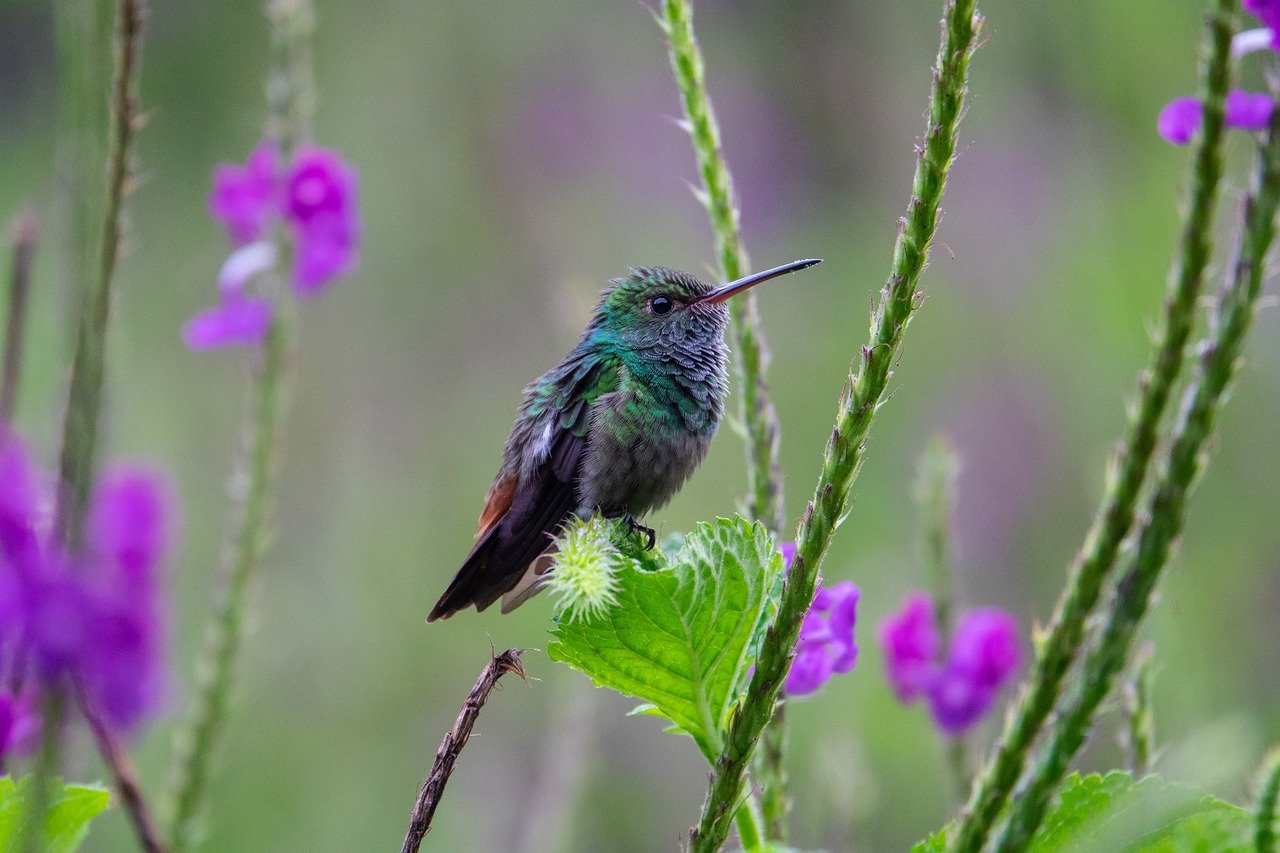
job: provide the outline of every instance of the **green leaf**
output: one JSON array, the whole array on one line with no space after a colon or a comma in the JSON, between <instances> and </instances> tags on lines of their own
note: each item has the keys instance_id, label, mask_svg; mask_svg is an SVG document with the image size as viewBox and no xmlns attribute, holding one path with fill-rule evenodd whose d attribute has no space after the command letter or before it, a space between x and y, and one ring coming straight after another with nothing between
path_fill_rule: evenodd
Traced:
<instances>
[{"instance_id":1,"label":"green leaf","mask_svg":"<svg viewBox=\"0 0 1280 853\"><path fill-rule=\"evenodd\" d=\"M78 848L87 834L91 820L107 808L110 797L107 789L97 785L66 785L60 780L53 780L50 805L45 822L45 853L70 853ZM0 851L7 853L18 846L31 777L24 777L16 783L7 775L0 778Z\"/></svg>"},{"instance_id":2,"label":"green leaf","mask_svg":"<svg viewBox=\"0 0 1280 853\"><path fill-rule=\"evenodd\" d=\"M1116 771L1103 775L1072 775L1065 781L1054 809L1049 813L1029 848L1032 853L1060 853L1101 850L1135 853L1246 853L1252 849L1250 814L1245 810L1217 798L1202 795L1152 775L1136 781L1126 773ZM941 853L946 850L947 835L953 824L913 847L913 853Z\"/></svg>"},{"instance_id":3,"label":"green leaf","mask_svg":"<svg viewBox=\"0 0 1280 853\"><path fill-rule=\"evenodd\" d=\"M671 558L669 566L656 570L624 555L622 567L617 570L618 605L593 618L556 624L548 655L581 671L597 683L641 700L693 738L709 761L719 753L723 728L753 660L749 648L775 592L783 568L782 560L765 528L738 518L700 524Z\"/></svg>"}]
</instances>

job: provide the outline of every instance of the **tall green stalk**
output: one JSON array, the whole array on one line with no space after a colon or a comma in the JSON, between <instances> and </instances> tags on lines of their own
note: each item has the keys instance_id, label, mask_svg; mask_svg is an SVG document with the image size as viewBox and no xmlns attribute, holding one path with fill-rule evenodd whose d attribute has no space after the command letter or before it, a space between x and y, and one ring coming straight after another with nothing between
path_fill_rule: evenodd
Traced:
<instances>
[{"instance_id":1,"label":"tall green stalk","mask_svg":"<svg viewBox=\"0 0 1280 853\"><path fill-rule=\"evenodd\" d=\"M102 389L105 375L106 343L112 287L119 254L121 210L126 196L134 131L138 120L136 92L145 6L143 0L119 0L113 44L114 69L109 112L104 213L99 238L96 270L82 299L64 422L59 470L59 487L54 514L54 534L71 552L80 550L86 507L95 474ZM50 804L50 785L59 765L61 728L66 709L66 698L58 688L48 690L42 704L42 741L33 770L32 796L23 833L26 849L43 849L44 816Z\"/></svg>"},{"instance_id":2,"label":"tall green stalk","mask_svg":"<svg viewBox=\"0 0 1280 853\"><path fill-rule=\"evenodd\" d=\"M1154 694L1154 659L1151 647L1139 651L1131 666L1129 676L1125 686L1125 711L1126 721L1123 738L1127 754L1127 769L1133 777L1138 778L1150 773L1155 747Z\"/></svg>"},{"instance_id":3,"label":"tall green stalk","mask_svg":"<svg viewBox=\"0 0 1280 853\"><path fill-rule=\"evenodd\" d=\"M802 517L797 536L797 552L784 586L778 616L766 633L746 697L732 716L724 748L715 763L700 822L691 835L691 849L704 853L720 848L742 797L744 773L777 700L804 617L812 601L819 567L833 532L848 509L849 491L861 461L870 426L882 399L907 325L923 298L917 287L935 231L938 209L955 152L957 127L963 111L969 61L981 23L974 0L945 0L942 39L934 75L925 134L919 153L910 201L896 241L892 269L871 319L870 340L858 353L856 373L850 374L841 393L835 426L828 441L817 488Z\"/></svg>"},{"instance_id":4,"label":"tall green stalk","mask_svg":"<svg viewBox=\"0 0 1280 853\"><path fill-rule=\"evenodd\" d=\"M1136 631L1148 609L1154 590L1170 560L1170 552L1183 526L1187 495L1207 464L1207 445L1213 434L1215 420L1239 365L1244 342L1252 323L1265 274L1265 259L1276 230L1275 216L1280 206L1280 111L1276 111L1259 155L1254 189L1244 201L1244 214L1229 285L1218 296L1208 336L1200 345L1197 367L1187 389L1142 522L1135 534L1136 547L1127 561L1105 616L1105 625L1082 665L1079 692L1057 708L1055 722L1034 764L1020 783L997 846L1000 851L1022 851L1040 824L1048 805L1070 762L1084 742L1098 707L1108 694L1117 673L1123 670Z\"/></svg>"},{"instance_id":5,"label":"tall green stalk","mask_svg":"<svg viewBox=\"0 0 1280 853\"><path fill-rule=\"evenodd\" d=\"M1231 75L1230 46L1239 10L1238 0L1217 0L1207 21L1201 68L1202 129L1195 153L1191 197L1166 300L1163 324L1151 367L1139 376L1139 397L1124 441L1111 465L1106 492L1047 629L1029 682L1021 693L990 759L975 779L952 849L968 853L979 850L1004 806L1034 742L1061 691L1063 680L1077 655L1088 616L1096 606L1104 583L1112 572L1121 544L1133 525L1135 505L1156 445L1160 421L1183 362L1186 344L1194 327L1197 303L1212 250L1213 222L1222 171L1223 111Z\"/></svg>"},{"instance_id":6,"label":"tall green stalk","mask_svg":"<svg viewBox=\"0 0 1280 853\"><path fill-rule=\"evenodd\" d=\"M1259 774L1258 795L1258 802L1255 814L1255 827L1254 840L1257 853L1277 853L1277 801L1280 797L1280 748L1272 750L1263 764Z\"/></svg>"},{"instance_id":7,"label":"tall green stalk","mask_svg":"<svg viewBox=\"0 0 1280 853\"><path fill-rule=\"evenodd\" d=\"M740 215L730 172L723 155L718 124L706 89L704 61L692 25L692 7L689 0L666 0L658 21L669 40L669 58L682 102L686 129L692 141L703 186L697 196L709 213L723 281L731 281L746 274L750 264L741 238ZM783 483L779 459L779 421L766 378L768 350L754 292L745 293L728 304L736 379L740 390L739 415L745 429L749 517L760 519L776 538L785 526ZM765 745L758 757L756 772L761 786L761 805L767 839L780 842L786 839L786 821L789 803L786 791L785 750L785 705L780 701L764 734Z\"/></svg>"},{"instance_id":8,"label":"tall green stalk","mask_svg":"<svg viewBox=\"0 0 1280 853\"><path fill-rule=\"evenodd\" d=\"M38 228L34 213L22 213L15 218L12 229L11 246L11 269L8 292L8 308L0 369L0 427L11 423L16 406L24 347L27 312Z\"/></svg>"},{"instance_id":9,"label":"tall green stalk","mask_svg":"<svg viewBox=\"0 0 1280 853\"><path fill-rule=\"evenodd\" d=\"M935 623L940 636L952 638L956 595L949 534L950 509L959 465L955 454L944 437L939 435L931 439L922 456L917 484L917 497L923 521L923 559L934 604ZM949 738L946 746L948 763L958 797L963 799L969 784L969 744L964 734L958 734Z\"/></svg>"},{"instance_id":10,"label":"tall green stalk","mask_svg":"<svg viewBox=\"0 0 1280 853\"><path fill-rule=\"evenodd\" d=\"M236 496L223 557L225 581L206 629L205 648L196 668L197 690L188 719L176 738L170 789L173 799L169 838L175 850L195 845L217 744L223 730L239 655L245 639L249 588L261 570L269 542L273 480L292 349L283 273L292 249L282 228L277 233L277 256L282 259L273 278L276 308L262 350L244 426L245 441L236 476L246 484L243 493ZM311 36L315 24L311 0L267 0L266 11L270 22L273 59L266 86L268 108L267 135L276 142L283 162L288 162L300 144L308 138L314 97L311 69Z\"/></svg>"}]
</instances>

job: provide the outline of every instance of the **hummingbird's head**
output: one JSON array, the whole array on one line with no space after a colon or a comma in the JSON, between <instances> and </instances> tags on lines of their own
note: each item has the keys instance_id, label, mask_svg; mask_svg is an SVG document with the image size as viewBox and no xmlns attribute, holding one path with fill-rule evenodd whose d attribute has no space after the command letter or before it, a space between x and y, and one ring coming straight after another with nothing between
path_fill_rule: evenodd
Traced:
<instances>
[{"instance_id":1,"label":"hummingbird's head","mask_svg":"<svg viewBox=\"0 0 1280 853\"><path fill-rule=\"evenodd\" d=\"M592 324L592 330L625 350L639 352L661 347L720 346L728 322L727 299L759 283L819 263L817 259L807 259L757 273L716 288L688 273L663 267L634 267L627 277L611 280L611 286L603 290Z\"/></svg>"}]
</instances>

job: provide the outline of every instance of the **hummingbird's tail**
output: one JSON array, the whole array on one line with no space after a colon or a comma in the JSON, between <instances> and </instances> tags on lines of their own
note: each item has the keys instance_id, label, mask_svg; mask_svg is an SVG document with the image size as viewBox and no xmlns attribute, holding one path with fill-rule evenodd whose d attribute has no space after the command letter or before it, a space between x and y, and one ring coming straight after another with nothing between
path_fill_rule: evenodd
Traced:
<instances>
[{"instance_id":1,"label":"hummingbird's tail","mask_svg":"<svg viewBox=\"0 0 1280 853\"><path fill-rule=\"evenodd\" d=\"M510 509L478 539L464 562L428 617L428 622L446 618L473 604L481 611L518 585L537 560L554 547L554 536L575 509L577 501L572 487L549 477L540 488L517 497ZM511 605L510 609L535 592L536 587Z\"/></svg>"}]
</instances>

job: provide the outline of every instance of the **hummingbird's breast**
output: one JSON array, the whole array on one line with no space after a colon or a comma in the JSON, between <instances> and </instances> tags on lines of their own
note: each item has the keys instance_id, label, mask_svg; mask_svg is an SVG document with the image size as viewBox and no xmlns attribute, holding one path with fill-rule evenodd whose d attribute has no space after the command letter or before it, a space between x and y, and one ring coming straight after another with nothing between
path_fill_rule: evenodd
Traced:
<instances>
[{"instance_id":1,"label":"hummingbird's breast","mask_svg":"<svg viewBox=\"0 0 1280 853\"><path fill-rule=\"evenodd\" d=\"M680 488L703 459L722 417L727 385L724 344L718 340L712 346L683 349L668 348L663 357L621 370L618 391L602 396L593 406L590 439L579 481L579 495L584 509L599 509L609 515L630 512L638 516L664 505Z\"/></svg>"}]
</instances>

